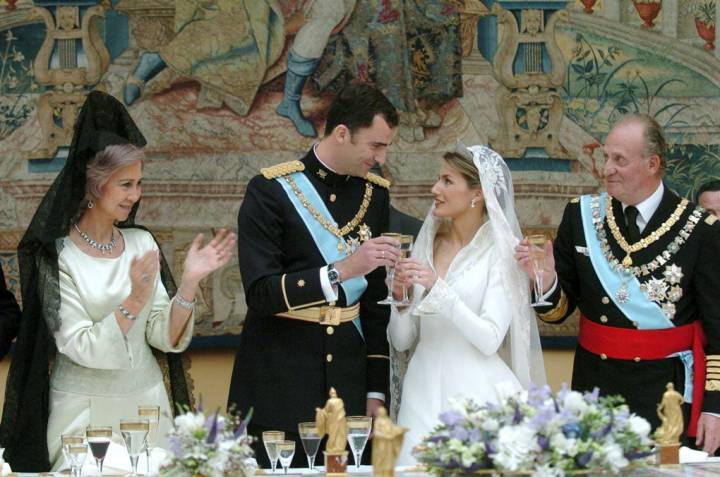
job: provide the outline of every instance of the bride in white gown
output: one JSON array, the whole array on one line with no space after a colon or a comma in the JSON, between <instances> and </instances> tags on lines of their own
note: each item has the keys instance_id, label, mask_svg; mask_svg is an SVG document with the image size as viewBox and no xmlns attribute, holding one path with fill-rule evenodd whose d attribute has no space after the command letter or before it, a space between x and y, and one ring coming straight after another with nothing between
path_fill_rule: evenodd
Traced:
<instances>
[{"instance_id":1,"label":"bride in white gown","mask_svg":"<svg viewBox=\"0 0 720 477\"><path fill-rule=\"evenodd\" d=\"M393 401L399 405L398 424L408 429L397 465L409 465L417 463L410 451L439 423L438 415L450 408L450 398L470 398L479 403L498 400L498 390L505 393L527 388L530 383L546 384L535 314L530 306L529 282L514 260L514 247L522 237L515 212L511 176L506 164L497 153L483 146L473 146L445 154L439 178L432 190L435 201L417 238L411 258L400 261L396 268L396 295L401 284L412 288L412 306L393 309L388 330L389 340L394 349L393 370Z\"/></svg>"}]
</instances>

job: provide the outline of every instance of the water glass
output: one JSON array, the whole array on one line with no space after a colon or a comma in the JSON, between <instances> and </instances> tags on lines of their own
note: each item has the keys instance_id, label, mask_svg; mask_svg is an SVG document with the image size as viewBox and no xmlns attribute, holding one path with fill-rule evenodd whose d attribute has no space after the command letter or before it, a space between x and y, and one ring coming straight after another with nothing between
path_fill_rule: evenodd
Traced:
<instances>
[{"instance_id":1,"label":"water glass","mask_svg":"<svg viewBox=\"0 0 720 477\"><path fill-rule=\"evenodd\" d=\"M287 474L288 469L293 459L295 451L295 441L289 440L284 440L276 443L279 459L281 464L283 468L284 474Z\"/></svg>"},{"instance_id":2,"label":"water glass","mask_svg":"<svg viewBox=\"0 0 720 477\"><path fill-rule=\"evenodd\" d=\"M355 462L356 469L360 469L361 458L368 440L372 427L372 418L368 416L347 416L348 434L348 439Z\"/></svg>"},{"instance_id":3,"label":"water glass","mask_svg":"<svg viewBox=\"0 0 720 477\"><path fill-rule=\"evenodd\" d=\"M147 437L149 430L149 421L146 419L122 419L120 422L120 431L126 446L132 467L132 476L138 476L137 471L138 460L141 453L146 450L147 444Z\"/></svg>"},{"instance_id":4,"label":"water glass","mask_svg":"<svg viewBox=\"0 0 720 477\"><path fill-rule=\"evenodd\" d=\"M69 445L74 444L83 444L85 441L85 437L81 435L65 434L61 434L61 448L63 456L67 465L72 468L72 463L68 454L67 450Z\"/></svg>"},{"instance_id":5,"label":"water glass","mask_svg":"<svg viewBox=\"0 0 720 477\"><path fill-rule=\"evenodd\" d=\"M98 470L101 476L103 469L103 462L110 444L112 436L112 427L91 427L86 428L86 438L92 454L95 459Z\"/></svg>"},{"instance_id":6,"label":"water glass","mask_svg":"<svg viewBox=\"0 0 720 477\"><path fill-rule=\"evenodd\" d=\"M82 471L82 467L86 459L87 455L87 444L84 443L80 444L68 444L66 450L68 458L70 463L71 471L71 475L74 477L79 477Z\"/></svg>"},{"instance_id":7,"label":"water glass","mask_svg":"<svg viewBox=\"0 0 720 477\"><path fill-rule=\"evenodd\" d=\"M147 419L149 424L149 431L146 440L147 473L150 473L150 456L153 448L157 446L157 437L160 415L160 407L156 405L138 405L138 416L143 419Z\"/></svg>"},{"instance_id":8,"label":"water glass","mask_svg":"<svg viewBox=\"0 0 720 477\"><path fill-rule=\"evenodd\" d=\"M298 429L302 444L307 457L309 470L314 470L314 462L321 442L321 438L315 422L302 422L298 424Z\"/></svg>"},{"instance_id":9,"label":"water glass","mask_svg":"<svg viewBox=\"0 0 720 477\"><path fill-rule=\"evenodd\" d=\"M282 431L264 431L262 434L263 443L271 465L272 472L274 473L276 469L279 456L277 444L285 440L285 433Z\"/></svg>"}]
</instances>

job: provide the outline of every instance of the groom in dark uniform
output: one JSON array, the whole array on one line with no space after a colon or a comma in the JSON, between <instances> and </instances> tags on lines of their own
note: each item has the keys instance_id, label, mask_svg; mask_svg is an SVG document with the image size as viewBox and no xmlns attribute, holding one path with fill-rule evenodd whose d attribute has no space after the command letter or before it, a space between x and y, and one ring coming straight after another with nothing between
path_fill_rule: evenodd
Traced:
<instances>
[{"instance_id":1,"label":"groom in dark uniform","mask_svg":"<svg viewBox=\"0 0 720 477\"><path fill-rule=\"evenodd\" d=\"M377 304L387 293L384 268L399 259L398 241L380 235L388 229L389 211L388 181L368 171L374 166L385 162L386 151L393 138L398 122L397 111L382 93L369 85L357 84L344 88L329 107L324 136L302 159L268 167L250 181L238 216L238 243L240 268L248 309L233 370L228 402L242 412L255 409L248 431L259 439L255 452L261 466L268 467L268 459L260 441L263 430L280 430L297 444L293 466L307 466L297 431L298 422L313 421L316 407L322 407L332 386L344 401L347 415L372 415L388 396L389 354L386 332L390 306Z\"/></svg>"},{"instance_id":2,"label":"groom in dark uniform","mask_svg":"<svg viewBox=\"0 0 720 477\"><path fill-rule=\"evenodd\" d=\"M621 120L608 134L603 148L605 162L603 171L608 193L573 199L566 207L554 245L546 244L548 255L544 269L545 297L553 305L537 308L538 316L546 322L560 323L578 307L582 313L571 387L578 390L591 390L597 386L603 394L624 396L631 410L649 420L654 429L658 425L657 406L669 381L692 404L686 430L704 450L713 454L720 442L720 327L720 226L717 218L672 192L663 185L665 142L660 126L648 115L632 115ZM522 242L516 254L526 271L530 271L527 242Z\"/></svg>"}]
</instances>

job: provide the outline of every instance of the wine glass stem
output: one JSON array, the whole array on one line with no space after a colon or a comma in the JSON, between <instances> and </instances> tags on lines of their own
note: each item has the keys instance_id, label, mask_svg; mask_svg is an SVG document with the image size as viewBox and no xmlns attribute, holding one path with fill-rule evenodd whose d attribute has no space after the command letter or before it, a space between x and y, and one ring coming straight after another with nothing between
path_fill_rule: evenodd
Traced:
<instances>
[{"instance_id":1,"label":"wine glass stem","mask_svg":"<svg viewBox=\"0 0 720 477\"><path fill-rule=\"evenodd\" d=\"M356 469L360 469L361 460L362 454L362 452L356 452L355 455L355 459Z\"/></svg>"},{"instance_id":2,"label":"wine glass stem","mask_svg":"<svg viewBox=\"0 0 720 477\"><path fill-rule=\"evenodd\" d=\"M96 458L96 465L101 476L102 476L103 459Z\"/></svg>"},{"instance_id":3,"label":"wine glass stem","mask_svg":"<svg viewBox=\"0 0 720 477\"><path fill-rule=\"evenodd\" d=\"M137 471L138 462L139 458L139 455L131 456L133 455L130 456L132 471L132 476L138 476Z\"/></svg>"},{"instance_id":4,"label":"wine glass stem","mask_svg":"<svg viewBox=\"0 0 720 477\"><path fill-rule=\"evenodd\" d=\"M314 464L315 456L313 455L307 455L308 465L310 470L313 470L314 468Z\"/></svg>"},{"instance_id":5,"label":"wine glass stem","mask_svg":"<svg viewBox=\"0 0 720 477\"><path fill-rule=\"evenodd\" d=\"M146 456L147 472L149 475L150 471L150 458L151 450L149 446L147 447L146 448Z\"/></svg>"},{"instance_id":6,"label":"wine glass stem","mask_svg":"<svg viewBox=\"0 0 720 477\"><path fill-rule=\"evenodd\" d=\"M388 293L387 299L391 300L393 298L392 293L394 285L395 269L394 267L390 267L388 271L389 280Z\"/></svg>"},{"instance_id":7,"label":"wine glass stem","mask_svg":"<svg viewBox=\"0 0 720 477\"><path fill-rule=\"evenodd\" d=\"M271 469L273 473L275 472L277 464L277 461L275 460L271 460Z\"/></svg>"},{"instance_id":8,"label":"wine glass stem","mask_svg":"<svg viewBox=\"0 0 720 477\"><path fill-rule=\"evenodd\" d=\"M536 281L536 301L540 302L541 300L542 302L543 287L542 272L541 270L535 273L536 278L535 283Z\"/></svg>"}]
</instances>

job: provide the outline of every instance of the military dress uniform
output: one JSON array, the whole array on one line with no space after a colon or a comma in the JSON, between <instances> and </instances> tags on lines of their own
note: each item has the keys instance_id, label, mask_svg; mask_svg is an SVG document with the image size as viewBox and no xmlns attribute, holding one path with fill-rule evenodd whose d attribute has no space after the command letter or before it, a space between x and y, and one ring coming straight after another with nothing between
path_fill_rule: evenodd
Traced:
<instances>
[{"instance_id":1,"label":"military dress uniform","mask_svg":"<svg viewBox=\"0 0 720 477\"><path fill-rule=\"evenodd\" d=\"M703 412L720 412L720 272L720 225L714 217L665 188L659 205L640 236L645 243L637 242L637 250L628 255L618 240L618 233L630 244L622 203L609 197L610 209L603 219L602 211L607 209L597 204L598 196L573 199L566 207L554 245L555 266L559 282L548 299L553 305L536 308L539 318L547 322L561 323L578 307L582 316L572 376L572 388L591 391L596 385L604 395L623 395L631 410L647 419L655 429L658 425L657 406L669 381L695 403L693 415L697 420L701 402ZM593 205L593 243L602 245L602 256L611 269L630 271L640 287L630 294L625 280L614 290L604 286L591 259L581 209L581 199ZM627 315L623 307L633 301L644 300L672 323L668 330L645 325L643 314ZM694 435L696 421L691 423L689 435ZM631 277L622 273L617 276ZM707 374L703 377L707 363Z\"/></svg>"},{"instance_id":2,"label":"military dress uniform","mask_svg":"<svg viewBox=\"0 0 720 477\"><path fill-rule=\"evenodd\" d=\"M338 250L346 243L357 246L364 240L387 231L389 212L389 182L373 173L362 178L337 174L325 167L311 150L302 160L285 163L265 169L250 181L238 216L238 255L248 310L235 360L228 402L244 413L253 408L250 433L273 429L296 433L298 422L315 421L315 407L323 407L332 386L344 402L347 415L365 415L368 392L388 394L389 352L386 333L390 308L376 303L386 297L385 271L380 267L366 276L367 287L356 303L349 303L342 287L338 287L338 300L332 304L326 301L320 278L321 267L328 266L306 224L279 180L295 173L303 174L317 192L340 230L347 224L351 230L338 241ZM299 441L294 464L305 461ZM257 454L261 464L268 465L261 443Z\"/></svg>"}]
</instances>

